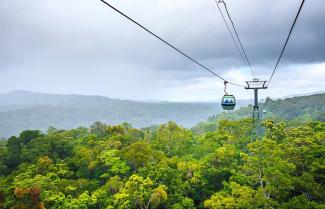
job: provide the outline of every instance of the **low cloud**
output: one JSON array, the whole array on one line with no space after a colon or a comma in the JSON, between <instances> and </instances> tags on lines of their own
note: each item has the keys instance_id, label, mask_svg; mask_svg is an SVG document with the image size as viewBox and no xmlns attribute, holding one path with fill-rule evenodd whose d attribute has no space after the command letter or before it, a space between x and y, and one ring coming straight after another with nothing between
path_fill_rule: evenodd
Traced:
<instances>
[{"instance_id":1,"label":"low cloud","mask_svg":"<svg viewBox=\"0 0 325 209\"><path fill-rule=\"evenodd\" d=\"M74 93L97 94L119 98L140 99L189 100L209 100L214 98L214 92L222 92L222 83L203 70L134 25L119 15L99 1L36 0L32 3L18 0L3 0L0 6L0 27L2 31L0 35L0 76L2 92L18 89L62 93ZM242 82L251 78L250 72L240 59L213 0L199 2L194 0L184 1L167 0L147 1L143 0L131 1L119 1L115 0L111 3L207 66L231 81ZM249 0L244 3L228 0L227 3L249 57L258 76L263 80L269 77L299 6L299 1L282 0L268 1ZM322 76L325 60L325 29L323 25L325 14L322 10L325 5L323 0L315 0L311 2L306 2L275 78L271 92L273 97L278 94L309 90L324 90L323 86L317 82L310 82ZM306 72L302 66L321 75L312 77L300 73ZM276 89L282 85L287 91ZM276 82L288 80L281 85ZM298 81L301 74L303 81ZM200 90L208 92L199 94ZM244 98L248 98L244 94L240 94Z\"/></svg>"}]
</instances>

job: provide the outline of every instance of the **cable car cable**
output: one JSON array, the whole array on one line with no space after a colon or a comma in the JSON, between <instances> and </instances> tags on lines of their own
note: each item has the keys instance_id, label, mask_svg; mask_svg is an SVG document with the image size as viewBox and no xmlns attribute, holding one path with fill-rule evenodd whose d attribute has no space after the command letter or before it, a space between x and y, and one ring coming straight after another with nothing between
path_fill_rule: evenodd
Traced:
<instances>
[{"instance_id":1,"label":"cable car cable","mask_svg":"<svg viewBox=\"0 0 325 209\"><path fill-rule=\"evenodd\" d=\"M218 1L216 0L214 0L220 13L225 24L232 39L236 47L238 52L240 55L242 60L245 64L246 66L247 64L247 63L243 56L243 55L239 47L237 42L234 37L232 32L228 24L222 11L221 10L221 9L218 4Z\"/></svg>"},{"instance_id":2,"label":"cable car cable","mask_svg":"<svg viewBox=\"0 0 325 209\"><path fill-rule=\"evenodd\" d=\"M107 2L103 0L99 0L102 2L106 5L120 14L135 24L140 27L147 32L158 39L184 56L201 67L209 72L220 79L224 81L226 81L230 84L242 87L244 87L244 85L241 85L236 83L230 82L225 79L216 73L211 70L207 67L197 61L196 60L180 50L173 45L168 42L151 31L139 23L128 16L124 13L119 10Z\"/></svg>"},{"instance_id":3,"label":"cable car cable","mask_svg":"<svg viewBox=\"0 0 325 209\"><path fill-rule=\"evenodd\" d=\"M296 16L292 25L290 31L283 47L279 57L273 71L267 85L268 87L269 85L280 62L287 45L293 30L297 21L301 11L305 2L305 0L302 0L301 4Z\"/></svg>"},{"instance_id":4,"label":"cable car cable","mask_svg":"<svg viewBox=\"0 0 325 209\"><path fill-rule=\"evenodd\" d=\"M227 86L226 86L228 82L226 81L224 81L224 89L225 95L229 95L228 94L226 90Z\"/></svg>"},{"instance_id":5,"label":"cable car cable","mask_svg":"<svg viewBox=\"0 0 325 209\"><path fill-rule=\"evenodd\" d=\"M256 78L255 74L252 68L251 64L249 60L246 52L240 39L237 31L233 21L230 15L230 11L229 13L226 3L225 4L224 0L219 0L218 4L219 3L222 3L224 6L228 17L230 21L234 31L239 43L242 50L245 58L249 67L254 78Z\"/></svg>"}]
</instances>

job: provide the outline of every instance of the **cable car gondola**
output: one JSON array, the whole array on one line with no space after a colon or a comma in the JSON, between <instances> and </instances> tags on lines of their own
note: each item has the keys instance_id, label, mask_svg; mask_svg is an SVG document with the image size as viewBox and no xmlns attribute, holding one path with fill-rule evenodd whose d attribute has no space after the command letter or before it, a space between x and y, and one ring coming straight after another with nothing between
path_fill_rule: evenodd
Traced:
<instances>
[{"instance_id":1,"label":"cable car gondola","mask_svg":"<svg viewBox=\"0 0 325 209\"><path fill-rule=\"evenodd\" d=\"M222 97L221 105L222 103L222 108L225 110L232 110L234 109L236 104L236 100L234 96L232 95L227 95L227 94Z\"/></svg>"},{"instance_id":2,"label":"cable car gondola","mask_svg":"<svg viewBox=\"0 0 325 209\"><path fill-rule=\"evenodd\" d=\"M236 104L236 100L234 96L235 95L229 95L226 91L226 86L228 82L226 81L224 82L225 88L224 90L225 94L222 98L221 103L223 109L226 110L233 110L235 108Z\"/></svg>"}]
</instances>

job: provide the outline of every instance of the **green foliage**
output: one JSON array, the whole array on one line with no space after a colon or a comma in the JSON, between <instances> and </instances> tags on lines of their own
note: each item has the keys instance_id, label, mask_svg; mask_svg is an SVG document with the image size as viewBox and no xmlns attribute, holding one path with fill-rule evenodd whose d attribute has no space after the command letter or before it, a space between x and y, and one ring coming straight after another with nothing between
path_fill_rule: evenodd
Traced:
<instances>
[{"instance_id":1,"label":"green foliage","mask_svg":"<svg viewBox=\"0 0 325 209\"><path fill-rule=\"evenodd\" d=\"M104 164L104 165L108 167L108 173L110 172L114 174L123 174L127 173L130 169L130 168L125 162L121 160L119 156L117 156L118 150L109 150L105 152L104 152L100 155L100 159Z\"/></svg>"},{"instance_id":2,"label":"green foliage","mask_svg":"<svg viewBox=\"0 0 325 209\"><path fill-rule=\"evenodd\" d=\"M167 193L166 191L167 187L163 185L154 186L154 182L149 178L144 179L143 177L133 174L128 180L125 184L125 188L122 188L120 192L114 195L115 199L114 204L120 209L135 208L140 207L144 209L148 209L152 206L158 206L164 203L167 199Z\"/></svg>"},{"instance_id":3,"label":"green foliage","mask_svg":"<svg viewBox=\"0 0 325 209\"><path fill-rule=\"evenodd\" d=\"M264 199L260 191L257 191L252 188L248 186L241 186L240 184L233 182L228 183L230 184L227 183L225 187L225 191L223 191L216 193L209 199L204 202L204 206L207 208L214 209L232 209L239 208L252 209L259 208L263 207L263 203Z\"/></svg>"},{"instance_id":4,"label":"green foliage","mask_svg":"<svg viewBox=\"0 0 325 209\"><path fill-rule=\"evenodd\" d=\"M193 144L194 143L192 133L188 130L179 126L173 122L169 122L169 123L160 126L157 131L156 140L155 138L156 143L155 145L166 154L169 156L180 155L188 154L190 148Z\"/></svg>"},{"instance_id":5,"label":"green foliage","mask_svg":"<svg viewBox=\"0 0 325 209\"><path fill-rule=\"evenodd\" d=\"M153 150L150 145L146 142L137 142L125 148L124 153L124 157L135 169L135 170L139 168L140 166L144 166L148 162L153 160Z\"/></svg>"},{"instance_id":6,"label":"green foliage","mask_svg":"<svg viewBox=\"0 0 325 209\"><path fill-rule=\"evenodd\" d=\"M278 122L267 120L263 121L264 135L260 140L252 140L252 122L249 118L239 120L220 120L218 124L212 128L211 121L207 122L208 131L201 130L201 135L171 122L157 127L152 127L141 130L132 128L130 124L124 123L115 127L96 122L89 129L81 128L63 131L51 128L46 135L36 131L25 131L18 137L12 137L0 143L0 208L53 208L57 209L74 208L96 209L100 208L115 209L204 209L245 209L264 208L295 209L324 208L325 194L324 156L325 122L312 121L297 127L291 127L292 121ZM202 122L201 127L206 126Z\"/></svg>"}]
</instances>

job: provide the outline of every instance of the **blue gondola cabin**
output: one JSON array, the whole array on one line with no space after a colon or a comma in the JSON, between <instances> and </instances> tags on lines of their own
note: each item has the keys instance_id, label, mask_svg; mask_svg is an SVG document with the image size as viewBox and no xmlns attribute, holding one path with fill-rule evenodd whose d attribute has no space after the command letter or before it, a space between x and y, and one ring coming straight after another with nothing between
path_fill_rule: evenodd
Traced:
<instances>
[{"instance_id":1,"label":"blue gondola cabin","mask_svg":"<svg viewBox=\"0 0 325 209\"><path fill-rule=\"evenodd\" d=\"M221 102L222 108L225 110L233 110L235 108L236 104L236 100L234 96L232 95L224 95Z\"/></svg>"}]
</instances>

